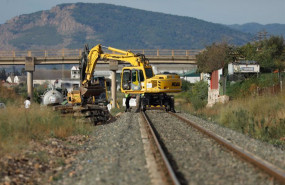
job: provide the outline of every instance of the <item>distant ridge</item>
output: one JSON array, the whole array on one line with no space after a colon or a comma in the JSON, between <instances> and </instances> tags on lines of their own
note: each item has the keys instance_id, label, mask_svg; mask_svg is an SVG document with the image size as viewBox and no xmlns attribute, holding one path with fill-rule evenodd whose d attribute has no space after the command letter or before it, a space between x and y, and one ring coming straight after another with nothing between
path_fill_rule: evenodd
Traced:
<instances>
[{"instance_id":1,"label":"distant ridge","mask_svg":"<svg viewBox=\"0 0 285 185\"><path fill-rule=\"evenodd\" d=\"M0 50L12 49L23 50L48 49L77 48L82 48L85 43L89 43L91 46L99 43L110 46L125 49L189 49L200 49L215 42L226 41L232 44L241 45L249 41L252 37L252 35L238 31L221 24L216 24L193 18L166 14L107 4L75 3L77 4L64 4L58 5L50 10L21 15L10 20L0 26Z\"/></svg>"},{"instance_id":2,"label":"distant ridge","mask_svg":"<svg viewBox=\"0 0 285 185\"><path fill-rule=\"evenodd\" d=\"M237 24L229 25L229 27L236 30L241 31L245 33L248 33L256 35L259 32L267 31L268 35L272 35L283 36L285 39L285 24L276 24L278 23L272 24L268 24L264 25L256 23L248 23L244 24L240 24L242 25Z\"/></svg>"}]
</instances>

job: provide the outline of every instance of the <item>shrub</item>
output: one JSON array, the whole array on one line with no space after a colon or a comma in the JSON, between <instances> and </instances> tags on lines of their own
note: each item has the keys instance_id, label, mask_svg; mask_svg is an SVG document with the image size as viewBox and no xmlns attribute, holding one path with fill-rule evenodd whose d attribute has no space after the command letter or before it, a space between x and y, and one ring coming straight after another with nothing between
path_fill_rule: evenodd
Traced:
<instances>
[{"instance_id":1,"label":"shrub","mask_svg":"<svg viewBox=\"0 0 285 185\"><path fill-rule=\"evenodd\" d=\"M198 81L200 82L197 82L193 85L186 98L190 101L194 108L196 110L200 109L206 106L207 102L208 94L208 86L207 82L202 81Z\"/></svg>"}]
</instances>

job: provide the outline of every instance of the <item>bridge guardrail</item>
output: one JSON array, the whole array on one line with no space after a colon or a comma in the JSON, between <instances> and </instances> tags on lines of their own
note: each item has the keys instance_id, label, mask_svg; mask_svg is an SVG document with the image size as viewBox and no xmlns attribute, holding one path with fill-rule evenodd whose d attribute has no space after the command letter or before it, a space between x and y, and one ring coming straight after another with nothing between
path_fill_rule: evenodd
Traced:
<instances>
[{"instance_id":1,"label":"bridge guardrail","mask_svg":"<svg viewBox=\"0 0 285 185\"><path fill-rule=\"evenodd\" d=\"M80 57L81 55L82 50L80 49L62 49L60 50L41 50L21 51L15 51L17 50L9 51L0 51L0 57L15 57L13 58L20 57L32 56L35 57ZM156 57L163 56L173 56L171 57L178 56L193 56L199 53L202 50L181 50L161 49L132 49L134 50L130 50L134 53L139 53L143 54L147 56L158 56ZM110 52L106 51L106 53L112 53L110 50Z\"/></svg>"}]
</instances>

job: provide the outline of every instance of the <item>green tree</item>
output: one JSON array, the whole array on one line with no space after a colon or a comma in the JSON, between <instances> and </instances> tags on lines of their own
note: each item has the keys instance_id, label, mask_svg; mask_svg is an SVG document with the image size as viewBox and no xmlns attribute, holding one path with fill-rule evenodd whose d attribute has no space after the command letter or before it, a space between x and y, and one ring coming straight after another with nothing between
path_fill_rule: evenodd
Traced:
<instances>
[{"instance_id":1,"label":"green tree","mask_svg":"<svg viewBox=\"0 0 285 185\"><path fill-rule=\"evenodd\" d=\"M210 75L213 71L221 69L223 70L222 84L223 88L223 94L227 93L226 92L226 85L227 65L228 63L234 61L236 56L235 54L236 52L236 48L229 46L227 43L224 42L220 43L214 43L210 46L207 46L205 50L196 56L197 62L198 72L210 73Z\"/></svg>"},{"instance_id":2,"label":"green tree","mask_svg":"<svg viewBox=\"0 0 285 185\"><path fill-rule=\"evenodd\" d=\"M205 50L197 55L196 57L197 59L197 63L198 71L201 72L207 73L211 73L216 70L223 68L231 61L232 61L232 57L230 54L232 49L231 48L228 44L223 42L224 43L214 43L210 46L207 46Z\"/></svg>"},{"instance_id":3,"label":"green tree","mask_svg":"<svg viewBox=\"0 0 285 185\"><path fill-rule=\"evenodd\" d=\"M240 54L247 60L254 60L258 62L259 62L261 69L262 72L271 72L276 69L279 69L279 71L284 69L284 59L285 57L283 52L285 48L283 36L271 36L270 38L266 38L257 42L249 43L245 45L240 48L239 49Z\"/></svg>"}]
</instances>

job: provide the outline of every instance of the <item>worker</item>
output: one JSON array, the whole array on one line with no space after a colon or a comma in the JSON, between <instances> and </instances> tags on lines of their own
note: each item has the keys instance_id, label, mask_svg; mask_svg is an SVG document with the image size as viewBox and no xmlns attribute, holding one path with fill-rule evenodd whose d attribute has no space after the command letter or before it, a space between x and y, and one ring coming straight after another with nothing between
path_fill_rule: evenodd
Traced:
<instances>
[{"instance_id":1,"label":"worker","mask_svg":"<svg viewBox=\"0 0 285 185\"><path fill-rule=\"evenodd\" d=\"M29 95L24 102L25 107L26 109L30 108L31 103Z\"/></svg>"},{"instance_id":2,"label":"worker","mask_svg":"<svg viewBox=\"0 0 285 185\"><path fill-rule=\"evenodd\" d=\"M125 112L129 112L127 111L130 110L130 105L129 104L131 97L131 95L129 94L125 94L126 100L126 107Z\"/></svg>"}]
</instances>

